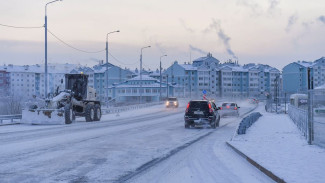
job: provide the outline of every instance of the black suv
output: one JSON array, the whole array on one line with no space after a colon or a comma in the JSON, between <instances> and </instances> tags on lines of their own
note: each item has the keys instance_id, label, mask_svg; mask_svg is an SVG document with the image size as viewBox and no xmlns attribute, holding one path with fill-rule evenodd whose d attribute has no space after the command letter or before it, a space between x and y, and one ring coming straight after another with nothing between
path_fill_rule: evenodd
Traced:
<instances>
[{"instance_id":1,"label":"black suv","mask_svg":"<svg viewBox=\"0 0 325 183\"><path fill-rule=\"evenodd\" d=\"M176 97L171 97L167 98L166 102L166 106L167 108L170 107L178 107L179 105L179 103Z\"/></svg>"},{"instance_id":2,"label":"black suv","mask_svg":"<svg viewBox=\"0 0 325 183\"><path fill-rule=\"evenodd\" d=\"M209 124L212 128L215 128L219 126L220 118L218 111L219 108L217 108L214 102L206 100L191 100L187 105L184 118L185 122L185 128L193 127L197 126L201 126L205 124Z\"/></svg>"}]
</instances>

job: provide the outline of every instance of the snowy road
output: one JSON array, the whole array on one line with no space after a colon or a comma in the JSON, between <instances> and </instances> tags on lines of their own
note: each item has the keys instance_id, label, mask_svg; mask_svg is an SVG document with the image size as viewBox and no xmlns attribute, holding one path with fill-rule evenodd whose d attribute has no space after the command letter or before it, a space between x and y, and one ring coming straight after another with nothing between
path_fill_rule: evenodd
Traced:
<instances>
[{"instance_id":1,"label":"snowy road","mask_svg":"<svg viewBox=\"0 0 325 183\"><path fill-rule=\"evenodd\" d=\"M234 119L226 125L217 129L217 131L176 154L158 165L153 167L129 180L128 182L141 183L145 182L166 183L164 182L173 183L185 182L188 183L202 183L200 182L209 183L236 183L245 182L254 183L273 182L270 178L263 174L258 170L237 154L225 144L225 141L229 140L233 134L237 124Z\"/></svg>"},{"instance_id":2,"label":"snowy road","mask_svg":"<svg viewBox=\"0 0 325 183\"><path fill-rule=\"evenodd\" d=\"M71 125L36 126L32 125L12 125L0 127L0 182L117 182L131 175L136 175L128 181L149 182L154 182L158 180L162 182L179 182L180 178L186 180L192 175L201 175L192 180L196 182L206 182L220 180L235 182L248 180L252 182L268 182L269 180L226 147L224 142L230 138L233 134L239 119L235 118L221 118L221 125L229 124L216 130L210 129L184 129L184 123L183 119L185 102L177 109L166 109L162 104L138 110L121 113L120 116L112 115L103 116L103 122L93 123L88 123L80 121ZM147 171L137 172L138 168L149 162L164 156L174 149L212 132L214 133L182 150L169 158L155 165ZM250 106L240 108L242 112L250 110ZM154 174L161 171L165 174L158 177ZM173 170L173 174L168 174L167 170ZM207 176L214 172L216 176ZM204 159L199 158L205 153Z\"/></svg>"}]
</instances>

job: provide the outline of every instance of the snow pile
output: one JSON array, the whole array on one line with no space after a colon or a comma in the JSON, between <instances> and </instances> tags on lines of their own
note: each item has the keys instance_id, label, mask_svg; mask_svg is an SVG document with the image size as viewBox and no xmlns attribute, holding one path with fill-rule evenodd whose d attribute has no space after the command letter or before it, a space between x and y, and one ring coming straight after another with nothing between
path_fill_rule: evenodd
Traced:
<instances>
[{"instance_id":1,"label":"snow pile","mask_svg":"<svg viewBox=\"0 0 325 183\"><path fill-rule=\"evenodd\" d=\"M58 111L52 111L50 115L49 116L44 114L44 111L38 111L32 112L28 110L23 110L22 113L22 118L21 123L30 124L47 124L54 125L61 124L65 124L65 122L64 115L59 115Z\"/></svg>"},{"instance_id":2,"label":"snow pile","mask_svg":"<svg viewBox=\"0 0 325 183\"><path fill-rule=\"evenodd\" d=\"M246 135L236 135L230 143L249 157L287 182L324 182L325 178L323 171L325 168L325 150L315 145L308 145L306 140L300 133L297 128L291 120L288 115L280 114L267 113L263 111L262 107L259 107L258 111L262 113L263 115L252 127L248 129Z\"/></svg>"}]
</instances>

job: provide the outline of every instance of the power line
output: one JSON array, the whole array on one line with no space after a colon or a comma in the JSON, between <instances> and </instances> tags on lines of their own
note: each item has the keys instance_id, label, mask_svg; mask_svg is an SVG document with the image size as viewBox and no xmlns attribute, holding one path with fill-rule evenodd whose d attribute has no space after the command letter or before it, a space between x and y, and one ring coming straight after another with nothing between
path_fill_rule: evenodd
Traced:
<instances>
[{"instance_id":1,"label":"power line","mask_svg":"<svg viewBox=\"0 0 325 183\"><path fill-rule=\"evenodd\" d=\"M27 29L28 29L43 28L45 26L26 26L28 27L22 26L17 26L2 24L0 24L0 26L2 26L12 28Z\"/></svg>"},{"instance_id":2,"label":"power line","mask_svg":"<svg viewBox=\"0 0 325 183\"><path fill-rule=\"evenodd\" d=\"M103 49L98 51L88 51L77 48L69 44L61 39L48 29L46 30L55 38L65 45L71 48L81 52L88 53L99 53L104 51L107 49ZM12 28L27 29L31 29L42 28L45 26L17 26L2 24L0 24L0 26L2 26ZM136 62L128 64L126 63L121 61L114 56L109 52L108 53L113 59L121 64L126 65L134 65L138 63L139 62Z\"/></svg>"},{"instance_id":3,"label":"power line","mask_svg":"<svg viewBox=\"0 0 325 183\"><path fill-rule=\"evenodd\" d=\"M67 43L61 39L53 33L48 29L47 30L51 35L64 44L69 47L78 51L86 53L99 53L105 51L105 49L104 49L97 51L86 51L75 47Z\"/></svg>"},{"instance_id":4,"label":"power line","mask_svg":"<svg viewBox=\"0 0 325 183\"><path fill-rule=\"evenodd\" d=\"M121 64L126 65L134 65L138 63L139 62L136 62L128 64L124 62L121 61L115 57L109 52L108 53L113 59Z\"/></svg>"}]
</instances>

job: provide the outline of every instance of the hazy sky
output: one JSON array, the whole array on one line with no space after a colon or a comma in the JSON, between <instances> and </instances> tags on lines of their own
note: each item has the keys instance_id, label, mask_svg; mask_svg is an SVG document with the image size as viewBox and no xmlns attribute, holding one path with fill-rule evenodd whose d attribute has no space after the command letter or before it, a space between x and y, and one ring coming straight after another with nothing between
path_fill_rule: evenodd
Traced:
<instances>
[{"instance_id":1,"label":"hazy sky","mask_svg":"<svg viewBox=\"0 0 325 183\"><path fill-rule=\"evenodd\" d=\"M325 55L325 0L176 0L64 0L48 5L48 29L64 41L73 46L86 51L96 51L105 49L106 33L117 30L122 32L109 35L109 51L118 61L109 56L109 62L124 67L134 68L139 67L140 48L151 44L152 48L144 49L143 56L144 67L154 69L159 68L159 57L164 54L169 55L163 59L163 67L168 67L176 60L181 63L189 61L204 55L208 52L221 61L238 58L240 64L253 63L269 64L281 70L288 63L299 60L313 61ZM17 29L0 26L0 64L35 64L44 62L44 28L34 29ZM50 1L40 0L0 0L0 24L19 26L40 26L44 25L45 4ZM91 66L95 64L97 60L105 60L105 52L93 54L80 52L70 48L61 43L50 34L48 34L48 62L53 63L79 63Z\"/></svg>"}]
</instances>

